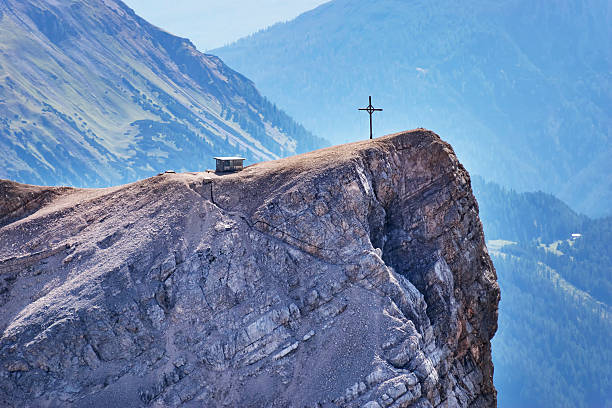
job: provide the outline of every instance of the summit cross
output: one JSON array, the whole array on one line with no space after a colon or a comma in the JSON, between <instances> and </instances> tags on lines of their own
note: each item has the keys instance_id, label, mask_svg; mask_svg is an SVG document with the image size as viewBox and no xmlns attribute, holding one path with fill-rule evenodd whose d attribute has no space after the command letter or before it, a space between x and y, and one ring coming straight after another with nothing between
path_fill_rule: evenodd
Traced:
<instances>
[{"instance_id":1,"label":"summit cross","mask_svg":"<svg viewBox=\"0 0 612 408\"><path fill-rule=\"evenodd\" d=\"M378 109L373 107L372 102L372 98L373 97L369 96L369 103L368 107L364 108L359 108L358 110L362 111L366 111L369 113L370 119L370 139L373 139L372 124L372 114L376 111L383 111L383 109Z\"/></svg>"}]
</instances>

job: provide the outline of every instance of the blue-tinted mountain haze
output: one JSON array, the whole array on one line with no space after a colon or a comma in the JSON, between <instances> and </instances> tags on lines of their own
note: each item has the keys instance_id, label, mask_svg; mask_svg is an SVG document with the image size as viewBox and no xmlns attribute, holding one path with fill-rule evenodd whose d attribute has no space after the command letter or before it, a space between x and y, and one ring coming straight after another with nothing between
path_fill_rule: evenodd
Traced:
<instances>
[{"instance_id":1,"label":"blue-tinted mountain haze","mask_svg":"<svg viewBox=\"0 0 612 408\"><path fill-rule=\"evenodd\" d=\"M608 346L612 329L612 260L609 249L612 245L612 217L593 219L578 214L558 199L546 193L516 193L474 176L472 186L479 201L480 212L488 247L496 268L502 295L499 311L499 328L493 340L494 382L498 392L498 407L503 408L534 407L576 407L591 408L612 406L612 379L609 368L612 364L612 349ZM571 238L574 233L582 234L579 238Z\"/></svg>"},{"instance_id":2,"label":"blue-tinted mountain haze","mask_svg":"<svg viewBox=\"0 0 612 408\"><path fill-rule=\"evenodd\" d=\"M277 25L213 52L233 67L253 79L262 92L311 130L338 143L368 136L367 116L355 109L366 104L368 95L374 95L374 104L386 109L375 117L375 135L421 126L435 130L451 142L463 163L472 172L521 191L543 190L555 194L578 210L591 215L603 215L612 213L612 114L612 3L606 0L564 0L553 2L541 0L467 1L334 0L287 23Z\"/></svg>"}]
</instances>

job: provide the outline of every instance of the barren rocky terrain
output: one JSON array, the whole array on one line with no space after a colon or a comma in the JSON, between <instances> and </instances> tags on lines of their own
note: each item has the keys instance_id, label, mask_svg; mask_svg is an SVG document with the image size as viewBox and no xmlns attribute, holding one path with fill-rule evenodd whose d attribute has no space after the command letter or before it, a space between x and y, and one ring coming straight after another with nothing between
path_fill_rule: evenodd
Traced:
<instances>
[{"instance_id":1,"label":"barren rocky terrain","mask_svg":"<svg viewBox=\"0 0 612 408\"><path fill-rule=\"evenodd\" d=\"M4 180L0 185L0 405L29 406L113 406L370 407L492 407L496 405L490 342L497 328L497 305L500 297L495 270L488 255L469 176L450 147L431 131L417 130L321 150L283 160L259 163L235 174L193 173L166 173L131 184L105 189L82 189L28 186Z\"/></svg>"}]
</instances>

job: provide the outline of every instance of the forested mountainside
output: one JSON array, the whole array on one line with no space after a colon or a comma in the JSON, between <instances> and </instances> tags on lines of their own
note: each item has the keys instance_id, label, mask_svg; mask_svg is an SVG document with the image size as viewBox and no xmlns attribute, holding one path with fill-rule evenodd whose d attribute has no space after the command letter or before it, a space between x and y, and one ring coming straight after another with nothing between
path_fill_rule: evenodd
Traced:
<instances>
[{"instance_id":1,"label":"forested mountainside","mask_svg":"<svg viewBox=\"0 0 612 408\"><path fill-rule=\"evenodd\" d=\"M515 193L477 177L472 180L474 192L478 199L489 251L494 261L502 294L499 312L499 329L493 341L493 359L495 367L495 383L498 390L498 403L500 408L535 406L574 407L612 407L612 376L609 369L612 365L612 351L610 344L612 323L612 217L593 219L577 214L561 201L545 193Z\"/></svg>"},{"instance_id":2,"label":"forested mountainside","mask_svg":"<svg viewBox=\"0 0 612 408\"><path fill-rule=\"evenodd\" d=\"M251 81L226 66L219 58L198 52L189 40L174 36L146 22L119 0L59 1L33 0L0 0L0 177L35 184L61 184L92 187L123 183L146 177L167 169L196 171L212 168L214 155L244 155L249 162L273 159L322 147L326 142L314 136L259 94Z\"/></svg>"},{"instance_id":3,"label":"forested mountainside","mask_svg":"<svg viewBox=\"0 0 612 408\"><path fill-rule=\"evenodd\" d=\"M472 177L473 186L480 204L480 213L485 222L485 233L488 239L503 239L512 241L529 242L536 240L547 242L570 238L571 234L582 230L584 226L594 223L589 217L577 213L565 203L554 196L540 191L536 192L518 193L513 190L508 190L493 182L488 182L479 176Z\"/></svg>"},{"instance_id":4,"label":"forested mountainside","mask_svg":"<svg viewBox=\"0 0 612 408\"><path fill-rule=\"evenodd\" d=\"M254 80L261 91L309 129L334 141L354 140L368 135L368 115L356 110L367 104L367 96L372 94L375 106L385 110L375 115L374 128L377 135L419 126L433 129L446 137L470 172L519 191L543 190L554 194L581 212L593 216L612 215L612 139L612 80L612 3L607 0L559 0L552 5L546 0L461 1L430 0L334 0L287 23L277 25L223 48L211 51Z\"/></svg>"}]
</instances>

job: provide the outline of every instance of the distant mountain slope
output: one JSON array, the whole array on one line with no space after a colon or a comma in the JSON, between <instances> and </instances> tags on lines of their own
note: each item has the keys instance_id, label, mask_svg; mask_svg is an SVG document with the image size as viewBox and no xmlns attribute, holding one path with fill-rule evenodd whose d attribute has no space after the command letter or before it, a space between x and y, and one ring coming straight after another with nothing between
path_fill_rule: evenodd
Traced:
<instances>
[{"instance_id":1,"label":"distant mountain slope","mask_svg":"<svg viewBox=\"0 0 612 408\"><path fill-rule=\"evenodd\" d=\"M503 408L528 407L612 407L612 378L609 374L609 368L612 364L612 350L609 345L612 328L612 256L609 249L612 245L612 217L593 219L578 214L554 196L542 193L519 193L507 190L474 176L472 186L478 201L488 247L497 271L502 295L499 312L499 329L493 341L493 357L495 368L495 384L498 390L498 407ZM580 233L580 237L572 239L571 233Z\"/></svg>"},{"instance_id":2,"label":"distant mountain slope","mask_svg":"<svg viewBox=\"0 0 612 408\"><path fill-rule=\"evenodd\" d=\"M81 186L102 186L135 180L169 168L180 170L202 170L213 165L212 155L243 154L250 162L276 158L314 149L326 143L315 137L260 95L251 81L227 67L219 58L198 52L188 40L176 37L144 21L119 0L60 1L32 0L0 0L0 177L36 184L65 184Z\"/></svg>"},{"instance_id":3,"label":"distant mountain slope","mask_svg":"<svg viewBox=\"0 0 612 408\"><path fill-rule=\"evenodd\" d=\"M612 330L612 307L599 301L566 280L561 271L546 264L543 256L529 255L518 256L511 254L514 246L490 251L498 274L502 296L499 312L499 329L493 341L493 359L495 368L494 383L498 391L498 408L541 407L587 408L607 408L612 406L612 379L609 372L612 361L612 350L610 346L610 334ZM568 258L561 261L571 266Z\"/></svg>"},{"instance_id":4,"label":"distant mountain slope","mask_svg":"<svg viewBox=\"0 0 612 408\"><path fill-rule=\"evenodd\" d=\"M578 233L594 221L587 217L577 213L566 204L554 196L543 192L535 192L519 193L504 188L495 183L485 181L482 177L474 176L472 180L472 186L480 204L480 214L485 224L485 233L488 240L496 240L503 239L512 241L529 242L535 241L550 242L569 238L572 233Z\"/></svg>"},{"instance_id":5,"label":"distant mountain slope","mask_svg":"<svg viewBox=\"0 0 612 408\"><path fill-rule=\"evenodd\" d=\"M375 117L375 131L378 135L408 127L424 126L445 134L468 169L504 185L523 191L543 190L556 195L578 210L591 215L612 215L612 114L612 4L607 0L560 0L553 4L544 0L461 1L334 0L285 24L281 24L212 52L254 80L263 94L270 97L308 128L335 141L344 141L368 136L367 116L355 109L366 104L368 95L373 95L374 103L385 109Z\"/></svg>"},{"instance_id":6,"label":"distant mountain slope","mask_svg":"<svg viewBox=\"0 0 612 408\"><path fill-rule=\"evenodd\" d=\"M593 219L575 212L566 204L552 195L539 192L535 193L519 193L507 190L494 183L486 182L481 177L474 177L472 181L473 190L479 201L479 207L486 239L490 242L497 241L491 248L504 247L506 252L518 257L535 258L555 269L567 280L577 287L612 307L612 255L608 249L612 244L612 217Z\"/></svg>"}]
</instances>

